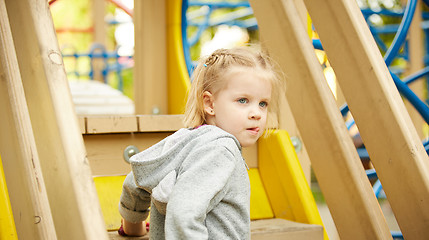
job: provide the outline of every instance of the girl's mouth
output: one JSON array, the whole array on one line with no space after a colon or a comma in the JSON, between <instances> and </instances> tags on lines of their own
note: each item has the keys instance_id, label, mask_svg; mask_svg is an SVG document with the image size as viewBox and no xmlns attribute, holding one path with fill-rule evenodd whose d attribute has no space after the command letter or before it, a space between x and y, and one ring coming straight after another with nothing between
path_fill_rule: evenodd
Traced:
<instances>
[{"instance_id":1,"label":"girl's mouth","mask_svg":"<svg viewBox=\"0 0 429 240\"><path fill-rule=\"evenodd\" d=\"M247 129L251 134L256 135L259 133L259 128L257 127L253 128L247 128Z\"/></svg>"}]
</instances>

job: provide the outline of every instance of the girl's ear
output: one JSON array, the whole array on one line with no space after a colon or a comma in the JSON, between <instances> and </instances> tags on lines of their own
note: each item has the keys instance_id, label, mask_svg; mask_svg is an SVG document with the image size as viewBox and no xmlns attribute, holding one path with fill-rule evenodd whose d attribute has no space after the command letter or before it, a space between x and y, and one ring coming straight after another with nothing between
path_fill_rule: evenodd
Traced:
<instances>
[{"instance_id":1,"label":"girl's ear","mask_svg":"<svg viewBox=\"0 0 429 240\"><path fill-rule=\"evenodd\" d=\"M214 109L214 98L212 94L208 91L205 91L203 94L203 100L204 112L209 115L212 116L216 115L215 114Z\"/></svg>"}]
</instances>

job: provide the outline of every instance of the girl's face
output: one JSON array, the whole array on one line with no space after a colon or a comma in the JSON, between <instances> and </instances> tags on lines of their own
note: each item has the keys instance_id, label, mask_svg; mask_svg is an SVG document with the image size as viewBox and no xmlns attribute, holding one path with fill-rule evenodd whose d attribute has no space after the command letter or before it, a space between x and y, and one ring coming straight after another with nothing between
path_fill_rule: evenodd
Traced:
<instances>
[{"instance_id":1,"label":"girl's face","mask_svg":"<svg viewBox=\"0 0 429 240\"><path fill-rule=\"evenodd\" d=\"M271 99L271 85L269 81L261 78L255 72L251 71L240 71L228 74L225 80L226 86L213 95L209 92L204 92L204 107L207 117L207 123L211 125L215 125L235 136L243 147L247 147L254 144L263 133L266 125L268 110L268 105Z\"/></svg>"}]
</instances>

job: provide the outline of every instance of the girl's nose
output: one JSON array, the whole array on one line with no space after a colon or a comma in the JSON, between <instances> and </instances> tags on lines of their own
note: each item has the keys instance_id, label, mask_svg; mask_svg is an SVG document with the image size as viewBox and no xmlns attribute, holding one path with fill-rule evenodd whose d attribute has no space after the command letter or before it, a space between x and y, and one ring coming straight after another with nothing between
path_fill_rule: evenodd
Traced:
<instances>
[{"instance_id":1,"label":"girl's nose","mask_svg":"<svg viewBox=\"0 0 429 240\"><path fill-rule=\"evenodd\" d=\"M261 119L261 111L258 109L252 109L249 115L249 118L252 119L257 120Z\"/></svg>"}]
</instances>

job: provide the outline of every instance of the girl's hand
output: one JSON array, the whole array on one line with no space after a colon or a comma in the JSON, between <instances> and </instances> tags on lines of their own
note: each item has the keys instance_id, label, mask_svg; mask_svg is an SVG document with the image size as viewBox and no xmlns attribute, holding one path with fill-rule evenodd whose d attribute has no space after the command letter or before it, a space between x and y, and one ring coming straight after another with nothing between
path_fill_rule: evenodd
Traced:
<instances>
[{"instance_id":1,"label":"girl's hand","mask_svg":"<svg viewBox=\"0 0 429 240\"><path fill-rule=\"evenodd\" d=\"M136 223L129 222L124 219L122 219L122 232L123 234L124 232L125 236L142 236L147 234L146 223L145 221ZM120 230L117 232L121 235L122 235Z\"/></svg>"}]
</instances>

